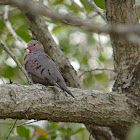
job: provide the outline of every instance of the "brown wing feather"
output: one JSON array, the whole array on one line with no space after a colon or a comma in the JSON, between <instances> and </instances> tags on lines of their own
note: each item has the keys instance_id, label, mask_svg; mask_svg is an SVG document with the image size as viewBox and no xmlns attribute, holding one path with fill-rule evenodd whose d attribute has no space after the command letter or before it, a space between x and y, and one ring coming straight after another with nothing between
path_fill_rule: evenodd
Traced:
<instances>
[{"instance_id":1,"label":"brown wing feather","mask_svg":"<svg viewBox=\"0 0 140 140\"><path fill-rule=\"evenodd\" d=\"M72 96L73 97L74 97L68 89L65 83L64 79L59 71L59 70L56 65L50 57L43 52L39 52L37 53L27 53L24 57L24 62L23 62L25 69L28 73L32 79L34 83L41 83L45 85L49 85L51 83L57 83L60 87L62 89Z\"/></svg>"}]
</instances>

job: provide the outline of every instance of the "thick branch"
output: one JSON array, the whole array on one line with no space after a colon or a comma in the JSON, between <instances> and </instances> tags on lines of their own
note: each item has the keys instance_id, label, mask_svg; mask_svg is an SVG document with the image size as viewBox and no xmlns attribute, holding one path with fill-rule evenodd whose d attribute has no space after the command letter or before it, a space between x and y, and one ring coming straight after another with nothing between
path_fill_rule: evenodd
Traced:
<instances>
[{"instance_id":1,"label":"thick branch","mask_svg":"<svg viewBox=\"0 0 140 140\"><path fill-rule=\"evenodd\" d=\"M126 132L128 128L132 123L136 122L136 114L134 114L134 110L131 109L130 104L130 99L123 94L118 94L113 92L111 93L104 93L99 91L89 90L84 90L71 88L71 92L75 95L76 99L71 98L70 96L66 97L63 91L55 87L55 89L48 88L44 86L38 85L27 86L17 85L0 85L0 119L7 118L30 119L45 120L63 122L74 122L88 124L94 124L102 126L108 126L112 129L118 134L122 135Z\"/></svg>"},{"instance_id":2,"label":"thick branch","mask_svg":"<svg viewBox=\"0 0 140 140\"><path fill-rule=\"evenodd\" d=\"M107 25L101 25L93 23L91 20L87 19L83 19L79 17L73 17L56 12L50 8L46 7L43 5L39 5L27 0L10 0L10 2L17 5L17 6L22 8L22 11L30 13L34 13L36 15L40 15L44 16L49 17L52 19L58 20L62 22L73 26L77 26L94 32L101 33L107 33L114 34L118 35L125 36L125 38L130 40L134 42L133 39L133 37L138 38L138 37L140 34L140 25L134 26L134 24L130 22L129 25L126 26L119 23L119 25L111 25L105 26ZM138 40L134 40L137 41L140 45L140 42Z\"/></svg>"}]
</instances>

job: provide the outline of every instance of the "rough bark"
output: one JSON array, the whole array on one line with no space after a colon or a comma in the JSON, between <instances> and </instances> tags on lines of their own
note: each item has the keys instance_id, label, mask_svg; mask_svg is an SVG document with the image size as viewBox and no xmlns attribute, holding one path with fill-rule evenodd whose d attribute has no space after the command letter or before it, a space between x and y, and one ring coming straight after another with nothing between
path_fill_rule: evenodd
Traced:
<instances>
[{"instance_id":1,"label":"rough bark","mask_svg":"<svg viewBox=\"0 0 140 140\"><path fill-rule=\"evenodd\" d=\"M137 115L131 107L132 102L131 99L124 94L119 94L114 92L110 93L100 92L102 91L87 90L83 90L74 88L70 88L71 92L72 92L76 99L74 99L69 96L65 96L64 92L58 88L53 89L49 88L46 88L46 86L38 85L25 86L21 85L13 85L5 84L0 86L0 113L1 111L0 118L3 119L7 118L28 119L47 120L51 121L74 122L88 124L94 124L100 126L106 126L110 127L114 131L116 135L119 135L119 137L124 136L131 124L136 122L138 119ZM136 105L138 103L134 102L132 103Z\"/></svg>"},{"instance_id":2,"label":"rough bark","mask_svg":"<svg viewBox=\"0 0 140 140\"><path fill-rule=\"evenodd\" d=\"M119 36L111 34L110 36L111 38L113 48L114 60L114 66L117 74L114 86L114 90L122 92L125 89L130 87L134 78L134 76L136 64L140 58L140 48L138 45L131 42L129 42ZM109 23L114 24L137 24L138 22L137 13L136 11L135 0L128 0L124 1L116 0L105 0L105 2L106 16ZM139 86L136 88L139 88L140 90Z\"/></svg>"}]
</instances>

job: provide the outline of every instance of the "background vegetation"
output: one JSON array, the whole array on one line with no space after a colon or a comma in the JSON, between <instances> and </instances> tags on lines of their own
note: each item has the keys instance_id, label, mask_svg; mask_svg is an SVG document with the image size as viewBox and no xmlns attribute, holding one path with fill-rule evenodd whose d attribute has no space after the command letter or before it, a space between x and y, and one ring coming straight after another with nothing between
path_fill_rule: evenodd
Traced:
<instances>
[{"instance_id":1,"label":"background vegetation","mask_svg":"<svg viewBox=\"0 0 140 140\"><path fill-rule=\"evenodd\" d=\"M64 52L77 72L83 84L86 89L93 89L106 91L110 91L114 81L114 72L109 70L113 70L113 66L112 49L110 39L108 35L94 33L77 27L69 26L57 21L55 21L45 17L44 19L49 28L49 29L55 40L59 46ZM9 140L46 140L61 139L66 140L70 139L77 140L86 140L89 138L89 134L84 125L83 124L63 123L59 123L44 121L40 121L40 122L22 126L15 128L13 132L9 138ZM44 4L48 5L57 11L73 16L75 14L83 18L87 17L97 23L102 23L106 24L104 20L97 14L89 3L84 0L43 0ZM14 83L23 84L28 84L26 78L15 63L5 51L0 46L0 84L6 83L8 84L10 78ZM4 22L3 17L5 6L0 6L0 38L5 41L10 50L14 53L20 62L22 63L24 54L26 53L22 44L18 41L11 35ZM23 40L27 42L31 40L31 33L25 20L21 12L15 7L9 7L9 20L13 27L15 31ZM13 120L8 119L4 121L2 119L0 122L0 140L4 140L8 134L10 129L9 128L13 125ZM132 136L137 138L136 131L140 130L140 126L131 130L136 132L130 132L129 140L132 140ZM104 10L104 0L94 0L98 7ZM25 121L18 121L19 124L21 124ZM95 70L97 69L105 69L103 70ZM137 5L139 3L137 0Z\"/></svg>"}]
</instances>

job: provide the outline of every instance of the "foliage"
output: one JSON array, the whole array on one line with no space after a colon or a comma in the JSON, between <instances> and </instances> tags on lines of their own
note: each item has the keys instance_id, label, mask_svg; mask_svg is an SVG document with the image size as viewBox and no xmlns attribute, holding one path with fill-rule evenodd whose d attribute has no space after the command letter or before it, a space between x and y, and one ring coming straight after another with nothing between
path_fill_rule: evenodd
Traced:
<instances>
[{"instance_id":1,"label":"foliage","mask_svg":"<svg viewBox=\"0 0 140 140\"><path fill-rule=\"evenodd\" d=\"M128 140L139 140L140 138L140 132L139 134L140 130L140 124L133 126L128 134L127 139Z\"/></svg>"},{"instance_id":2,"label":"foliage","mask_svg":"<svg viewBox=\"0 0 140 140\"><path fill-rule=\"evenodd\" d=\"M16 127L12 133L9 139L10 140L30 140L34 138L34 139L39 140L54 140L58 138L60 138L64 140L67 140L71 138L82 140L83 140L87 139L89 135L83 124L64 123L51 122L45 121L41 122L42 121L29 125ZM5 140L5 139L9 132L9 129L12 125L12 121L10 125L6 124L7 125L1 125L0 128L0 136L1 140Z\"/></svg>"},{"instance_id":3,"label":"foliage","mask_svg":"<svg viewBox=\"0 0 140 140\"><path fill-rule=\"evenodd\" d=\"M105 35L97 34L80 28L74 27L58 22L52 20L48 18L45 19L49 27L50 31L54 37L56 41L67 56L71 63L80 75L86 70L91 70L97 68L104 68L113 69L112 52L109 36ZM71 138L78 140L87 140L89 135L84 126L81 124L64 123L48 122L45 121L41 126L40 123L15 128L10 137L9 140L28 140L34 137L38 140L44 140L60 138L64 140L67 140ZM91 5L84 0L44 0L44 5L46 3L59 12L72 15L73 16L75 14L84 18L90 18L93 22L100 23L104 23L100 16L95 14ZM4 50L0 46L0 67L1 65L0 74L0 83L9 83L9 78L15 83L23 84L27 84L27 81L25 77L16 65ZM114 78L114 73L107 71L98 71L88 72L81 76L81 80L85 88L92 89L108 91L110 90L113 84ZM10 7L9 19L16 33L26 42L30 41L31 33L28 28L28 24L26 23L25 19L20 11L14 7ZM3 15L0 18L0 38L5 41L10 50L13 52L21 63L24 55L26 53L21 43L14 38L6 27L3 20ZM9 128L12 124L0 124L0 140L4 140L9 132ZM95 3L102 9L104 9L104 0L95 0ZM0 6L0 12L4 14L4 6Z\"/></svg>"}]
</instances>

